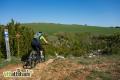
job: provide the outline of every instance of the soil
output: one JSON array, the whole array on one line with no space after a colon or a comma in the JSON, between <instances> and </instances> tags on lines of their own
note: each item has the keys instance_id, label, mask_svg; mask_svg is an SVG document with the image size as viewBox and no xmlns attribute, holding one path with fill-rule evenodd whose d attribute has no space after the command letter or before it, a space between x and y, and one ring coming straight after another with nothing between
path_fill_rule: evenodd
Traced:
<instances>
[{"instance_id":1,"label":"soil","mask_svg":"<svg viewBox=\"0 0 120 80\"><path fill-rule=\"evenodd\" d=\"M90 75L92 70L94 69L95 71L95 69L99 71L106 71L110 65L114 65L114 63L105 63L99 64L87 65L87 66L83 64L79 64L71 61L72 60L64 59L50 59L47 61L42 63L36 64L38 65L34 68L30 70L33 70L32 76L30 77L4 77L3 74L4 71L14 71L18 68L22 69L20 70L25 70L22 68L22 64L18 64L16 65L10 64L7 66L1 69L0 70L0 80L86 80L87 76L89 76ZM120 74L120 73L116 73L117 75Z\"/></svg>"}]
</instances>

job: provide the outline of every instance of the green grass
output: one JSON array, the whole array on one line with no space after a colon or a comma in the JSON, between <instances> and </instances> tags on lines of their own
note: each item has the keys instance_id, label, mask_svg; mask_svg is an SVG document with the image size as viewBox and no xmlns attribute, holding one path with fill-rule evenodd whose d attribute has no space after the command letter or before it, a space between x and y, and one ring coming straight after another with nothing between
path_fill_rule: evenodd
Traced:
<instances>
[{"instance_id":1,"label":"green grass","mask_svg":"<svg viewBox=\"0 0 120 80\"><path fill-rule=\"evenodd\" d=\"M83 70L84 71L88 70L87 71L91 73L86 77L86 80L118 80L120 79L119 74L120 76L120 61L119 63L120 59L119 55L101 55L103 56L98 56L90 58L86 56L76 57L73 59L71 60L77 62L78 62L78 64L86 66L84 69L78 70L79 72ZM91 68L90 65L94 66L95 65L99 65L102 64L107 64L105 65L100 67L100 66ZM72 76L74 76L75 72L73 75L69 75ZM79 74L75 74L78 75L82 73L77 73ZM70 80L72 79L67 79Z\"/></svg>"},{"instance_id":2,"label":"green grass","mask_svg":"<svg viewBox=\"0 0 120 80\"><path fill-rule=\"evenodd\" d=\"M101 64L105 62L107 63L108 62L118 63L118 62L120 59L119 57L120 55L116 55L115 54L111 55L103 55L97 56L90 58L86 55L84 55L80 57L76 57L72 59L74 61L79 63L80 64L86 65L95 64ZM70 59L71 59L71 58L70 57Z\"/></svg>"},{"instance_id":3,"label":"green grass","mask_svg":"<svg viewBox=\"0 0 120 80\"><path fill-rule=\"evenodd\" d=\"M93 34L107 34L120 33L120 29L118 28L112 28L102 27L90 26L76 25L70 25L60 24L46 23L26 23L22 24L22 25L32 28L35 32L38 31L42 31L48 33L64 32L89 32Z\"/></svg>"},{"instance_id":4,"label":"green grass","mask_svg":"<svg viewBox=\"0 0 120 80\"><path fill-rule=\"evenodd\" d=\"M10 62L9 62L4 59L0 59L0 68L2 68L10 64L17 64L21 63L21 62L20 58L14 57L12 57Z\"/></svg>"},{"instance_id":5,"label":"green grass","mask_svg":"<svg viewBox=\"0 0 120 80\"><path fill-rule=\"evenodd\" d=\"M102 72L93 70L89 76L88 75L87 80L113 80L112 77L112 75L110 73L106 72Z\"/></svg>"}]
</instances>

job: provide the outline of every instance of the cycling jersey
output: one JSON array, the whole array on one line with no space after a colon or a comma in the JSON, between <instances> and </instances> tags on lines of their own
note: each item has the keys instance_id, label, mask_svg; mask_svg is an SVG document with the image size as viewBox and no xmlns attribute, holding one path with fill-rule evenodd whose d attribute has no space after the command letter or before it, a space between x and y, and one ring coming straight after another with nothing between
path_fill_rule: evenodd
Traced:
<instances>
[{"instance_id":1,"label":"cycling jersey","mask_svg":"<svg viewBox=\"0 0 120 80\"><path fill-rule=\"evenodd\" d=\"M43 35L42 37L42 33L37 32L34 36L34 38L38 39L36 40L41 40L41 39L45 41L45 43L47 43L46 39L45 39Z\"/></svg>"},{"instance_id":2,"label":"cycling jersey","mask_svg":"<svg viewBox=\"0 0 120 80\"><path fill-rule=\"evenodd\" d=\"M33 49L37 51L43 50L42 49L42 48L40 40L44 40L45 43L47 43L47 40L43 37L42 33L38 32L34 35L34 37L31 44Z\"/></svg>"}]
</instances>

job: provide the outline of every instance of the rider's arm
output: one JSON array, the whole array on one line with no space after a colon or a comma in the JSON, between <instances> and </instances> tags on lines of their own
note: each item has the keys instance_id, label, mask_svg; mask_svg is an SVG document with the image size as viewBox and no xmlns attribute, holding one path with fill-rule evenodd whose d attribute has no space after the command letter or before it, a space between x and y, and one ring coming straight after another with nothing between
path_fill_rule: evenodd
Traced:
<instances>
[{"instance_id":1,"label":"rider's arm","mask_svg":"<svg viewBox=\"0 0 120 80\"><path fill-rule=\"evenodd\" d=\"M45 43L48 43L46 39L42 36L41 35L40 39L43 39Z\"/></svg>"}]
</instances>

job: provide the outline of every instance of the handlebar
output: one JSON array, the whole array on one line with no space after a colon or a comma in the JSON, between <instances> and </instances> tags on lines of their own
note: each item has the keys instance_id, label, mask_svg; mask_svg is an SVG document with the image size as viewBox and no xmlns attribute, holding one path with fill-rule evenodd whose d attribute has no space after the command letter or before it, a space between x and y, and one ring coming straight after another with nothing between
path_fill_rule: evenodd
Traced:
<instances>
[{"instance_id":1,"label":"handlebar","mask_svg":"<svg viewBox=\"0 0 120 80\"><path fill-rule=\"evenodd\" d=\"M48 45L48 43L46 44L40 44L43 45Z\"/></svg>"}]
</instances>

